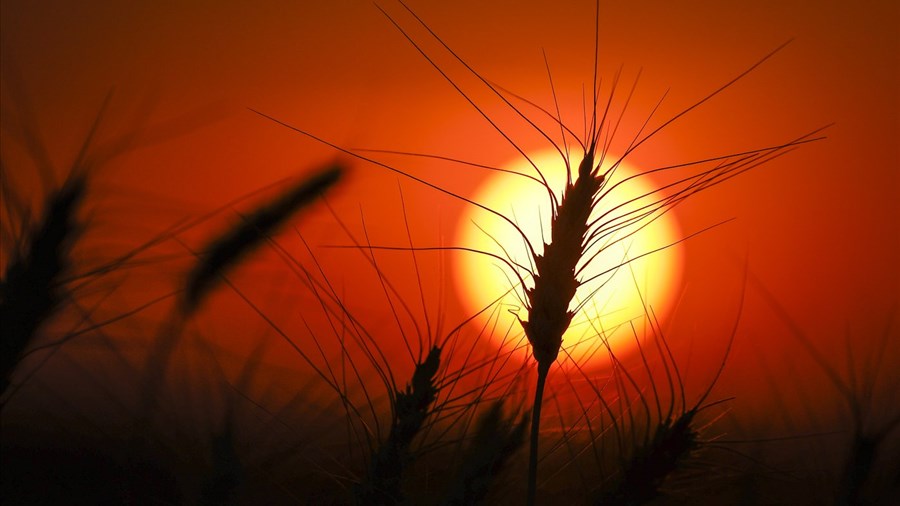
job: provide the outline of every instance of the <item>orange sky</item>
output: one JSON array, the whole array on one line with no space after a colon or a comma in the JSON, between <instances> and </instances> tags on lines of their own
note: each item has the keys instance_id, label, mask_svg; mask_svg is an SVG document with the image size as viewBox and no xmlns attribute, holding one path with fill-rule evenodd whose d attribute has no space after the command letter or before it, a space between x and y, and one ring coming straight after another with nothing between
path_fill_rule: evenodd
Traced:
<instances>
[{"instance_id":1,"label":"orange sky","mask_svg":"<svg viewBox=\"0 0 900 506\"><path fill-rule=\"evenodd\" d=\"M684 161L784 142L832 122L827 140L800 149L693 199L676 213L683 230L689 233L731 217L738 219L687 243L684 300L672 320L673 335L690 336L675 346L704 360L718 360L737 311L743 261L825 353L839 361L847 334L861 347L894 317L900 291L900 156L899 39L900 7L893 1L869 2L863 9L844 2L652 2L600 6L600 71L608 80L621 65L628 85L641 68L643 74L624 126L633 130L665 90L670 90L659 117L670 115L718 87L787 39L795 39L786 49L735 86L663 132L631 161L649 166ZM10 100L8 67L17 69L50 152L61 168L71 158L108 90L115 89L107 132L130 127L141 102L155 96L150 124L194 110L213 110L216 121L177 138L128 152L97 175L96 196L115 213L97 211L97 220L112 233L137 240L187 214L199 214L270 183L332 159L334 152L248 111L257 109L345 146L428 152L490 164L506 162L515 154L412 48L372 3L363 1L230 3L226 2L2 1L4 116ZM580 130L582 86L589 87L594 33L593 2L466 2L410 2L411 7L453 48L488 79L550 108L552 101L541 52L545 49L565 118ZM789 361L804 372L815 369L751 284L727 382L738 395L765 396L758 379L761 356L775 384L796 379L783 365ZM396 176L374 166L354 163L352 177L333 199L337 211L352 225L364 214L375 244L404 240ZM414 239L423 246L452 236L462 204L402 179ZM410 162L407 166L438 184L462 192L472 191L484 174L448 165L436 169ZM480 90L474 98L503 120L505 128L530 149L539 147L498 102ZM332 265L332 278L353 296L364 297L374 288L358 270ZM334 244L333 220L322 212L304 222L313 245ZM386 0L384 7L420 41L427 38L398 4ZM471 90L478 84L444 54L438 63ZM37 188L33 173L9 173L22 188ZM432 279L430 300L436 313L439 279ZM445 310L451 315L458 309L448 288ZM409 259L392 266L409 277ZM895 364L899 355L893 344L889 357ZM357 258L345 251L328 258Z\"/></svg>"}]
</instances>

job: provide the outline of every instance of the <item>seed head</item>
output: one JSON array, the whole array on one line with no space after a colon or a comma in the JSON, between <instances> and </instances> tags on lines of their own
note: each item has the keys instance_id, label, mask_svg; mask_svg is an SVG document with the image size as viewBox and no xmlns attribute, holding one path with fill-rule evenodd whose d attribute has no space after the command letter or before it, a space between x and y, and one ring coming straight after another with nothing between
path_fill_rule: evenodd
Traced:
<instances>
[{"instance_id":1,"label":"seed head","mask_svg":"<svg viewBox=\"0 0 900 506\"><path fill-rule=\"evenodd\" d=\"M544 244L544 253L534 255L535 270L534 286L525 290L528 309L528 321L520 321L533 350L534 357L540 366L547 367L558 357L563 335L568 328L574 315L569 306L580 283L576 276L577 265L584 253L589 218L597 195L603 183L603 175L598 175L594 162L593 148L589 148L579 166L578 177L573 183L567 183L562 200L556 208L551 221L551 241Z\"/></svg>"}]
</instances>

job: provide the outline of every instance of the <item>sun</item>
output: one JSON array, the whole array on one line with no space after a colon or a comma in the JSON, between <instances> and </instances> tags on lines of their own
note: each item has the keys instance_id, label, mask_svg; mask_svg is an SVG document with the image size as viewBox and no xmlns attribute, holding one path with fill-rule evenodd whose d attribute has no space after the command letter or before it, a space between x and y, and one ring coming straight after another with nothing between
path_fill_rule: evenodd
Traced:
<instances>
[{"instance_id":1,"label":"sun","mask_svg":"<svg viewBox=\"0 0 900 506\"><path fill-rule=\"evenodd\" d=\"M635 348L635 335L644 336L648 313L661 322L670 309L681 277L683 251L678 243L680 232L672 212L658 212L603 239L602 243L587 250L587 258L597 253L580 275L582 283L569 309L579 309L563 339L563 346L558 361L572 359L582 367L598 367L610 361L605 341L620 360ZM495 257L473 252L465 252L454 257L456 288L467 314L480 313L481 322L491 328L492 344L498 347L513 347L522 355L531 353L517 318L527 319L521 283L509 264ZM545 237L549 238L551 205L547 189L535 180L498 171L482 183L471 196L472 200L504 215L518 225L538 253L542 252ZM508 221L474 205L460 218L455 245L505 258L513 265L534 266L527 245L517 230ZM592 218L607 219L639 215L644 207L663 198L648 176L632 177L640 173L628 163L620 162L606 187L612 189L593 211ZM566 181L566 167L557 151L545 151L529 157L539 167L559 200ZM505 170L537 176L531 164L523 158L504 165ZM532 285L527 271L519 269L527 287ZM608 156L601 172L615 160ZM572 160L575 168L580 160Z\"/></svg>"}]
</instances>

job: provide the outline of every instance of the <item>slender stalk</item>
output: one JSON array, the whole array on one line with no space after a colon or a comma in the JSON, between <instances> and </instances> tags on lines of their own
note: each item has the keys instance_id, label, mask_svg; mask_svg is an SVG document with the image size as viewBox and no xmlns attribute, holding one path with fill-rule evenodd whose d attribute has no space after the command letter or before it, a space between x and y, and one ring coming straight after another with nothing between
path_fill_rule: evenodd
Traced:
<instances>
[{"instance_id":1,"label":"slender stalk","mask_svg":"<svg viewBox=\"0 0 900 506\"><path fill-rule=\"evenodd\" d=\"M529 462L528 479L528 486L526 504L529 506L533 506L535 502L537 479L538 448L539 444L540 419L542 406L543 393L547 376L549 371L550 362L538 363L538 375L532 414Z\"/></svg>"}]
</instances>

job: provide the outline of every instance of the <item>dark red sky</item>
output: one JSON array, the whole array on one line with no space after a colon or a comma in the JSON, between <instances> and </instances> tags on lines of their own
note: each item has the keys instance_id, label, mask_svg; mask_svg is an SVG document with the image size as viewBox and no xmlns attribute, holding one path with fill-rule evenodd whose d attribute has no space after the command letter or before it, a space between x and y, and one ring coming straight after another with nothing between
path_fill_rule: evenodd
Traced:
<instances>
[{"instance_id":1,"label":"dark red sky","mask_svg":"<svg viewBox=\"0 0 900 506\"><path fill-rule=\"evenodd\" d=\"M688 243L683 304L673 321L700 356L718 357L737 310L743 261L825 353L839 361L847 334L865 351L869 339L894 316L900 292L900 150L900 68L900 9L895 2L794 2L633 2L600 6L600 72L608 78L621 66L628 84L640 68L644 71L625 126L634 129L665 90L670 90L659 117L669 116L724 83L784 41L794 39L788 47L737 85L662 133L632 160L647 165L684 161L783 142L830 123L827 140L804 147L705 194L677 211L683 231L691 232L730 217L738 219ZM285 2L31 2L3 0L4 116L10 101L8 67L17 69L51 153L61 167L72 158L105 94L114 87L108 131L133 125L131 117L143 99L156 96L150 123L209 106L225 117L181 137L126 153L98 176L97 195L140 218L140 226L109 218L103 223L148 234L186 212L197 214L284 177L331 159L333 152L247 111L252 107L343 145L428 152L497 165L515 154L412 48L372 3L363 1ZM410 2L411 7L474 67L492 81L550 108L552 101L541 52L546 50L565 119L580 126L582 85L590 86L594 30L593 2L466 2ZM729 379L739 392L752 392L762 353L776 384L793 378L780 364L807 360L751 284ZM376 239L388 242L398 234L397 177L376 167L359 165L334 202L339 212L353 222L362 209ZM423 243L452 234L461 204L404 181L414 236ZM483 174L456 167L421 173L440 184L463 192L471 190ZM309 238L325 244L333 224L323 214L307 222ZM420 41L427 36L397 4L385 2L385 8ZM476 83L444 55L439 62L474 90ZM33 173L9 173L22 188L36 188ZM504 108L482 92L474 98L502 117ZM510 121L505 128L533 148L523 130ZM346 269L346 287L364 292L372 287L353 287L354 270ZM896 364L897 346L888 355Z\"/></svg>"}]
</instances>

